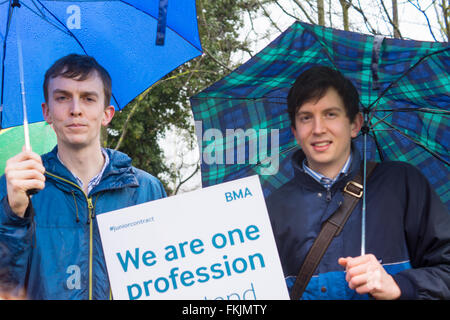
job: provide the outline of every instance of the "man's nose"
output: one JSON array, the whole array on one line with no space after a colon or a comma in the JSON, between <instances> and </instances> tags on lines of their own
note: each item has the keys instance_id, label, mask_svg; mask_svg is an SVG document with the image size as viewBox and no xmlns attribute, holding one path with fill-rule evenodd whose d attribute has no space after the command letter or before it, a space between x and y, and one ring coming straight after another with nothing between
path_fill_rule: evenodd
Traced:
<instances>
[{"instance_id":1,"label":"man's nose","mask_svg":"<svg viewBox=\"0 0 450 320\"><path fill-rule=\"evenodd\" d=\"M81 115L82 112L79 99L75 98L71 100L73 101L72 102L70 108L70 112L72 116L77 116Z\"/></svg>"},{"instance_id":2,"label":"man's nose","mask_svg":"<svg viewBox=\"0 0 450 320\"><path fill-rule=\"evenodd\" d=\"M322 117L315 117L313 123L313 133L317 134L321 134L324 133L326 127L325 126L324 119L323 121Z\"/></svg>"}]
</instances>

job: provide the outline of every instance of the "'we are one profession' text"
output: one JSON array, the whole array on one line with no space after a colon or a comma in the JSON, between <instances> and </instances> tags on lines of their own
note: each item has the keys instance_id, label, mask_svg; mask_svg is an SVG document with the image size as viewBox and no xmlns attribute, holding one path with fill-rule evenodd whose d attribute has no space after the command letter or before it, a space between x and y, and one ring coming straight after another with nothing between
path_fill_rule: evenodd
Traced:
<instances>
[{"instance_id":1,"label":"'we are one profession' text","mask_svg":"<svg viewBox=\"0 0 450 320\"><path fill-rule=\"evenodd\" d=\"M265 267L264 259L262 253L254 253L244 257L230 258L226 255L222 256L221 260L206 266L200 266L194 270L182 270L178 267L171 268L167 276L162 276L144 281L140 283L134 283L127 286L127 292L130 300L138 299L144 296L149 297L156 293L162 294L170 290L176 290L182 286L187 287L230 276ZM224 233L216 233L211 237L210 242L214 249L222 249L228 246L233 246L237 244L242 244L248 241L254 241L260 238L259 230L256 225L249 225L243 230L237 228ZM157 257L154 251L149 250L142 252L139 248L135 248L133 254L127 249L124 256L117 251L116 255L124 272L128 271L129 267L137 269L144 267L152 267L158 262ZM206 251L204 243L201 239L196 238L190 241L181 242L175 245L169 245L164 248L165 252L164 257L165 261L174 261L184 258L189 255L199 255Z\"/></svg>"}]
</instances>

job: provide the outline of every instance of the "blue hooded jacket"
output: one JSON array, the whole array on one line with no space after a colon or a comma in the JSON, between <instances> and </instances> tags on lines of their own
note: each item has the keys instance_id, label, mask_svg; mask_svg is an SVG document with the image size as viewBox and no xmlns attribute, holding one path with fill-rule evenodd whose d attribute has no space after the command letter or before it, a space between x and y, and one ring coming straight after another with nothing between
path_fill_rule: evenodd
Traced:
<instances>
[{"instance_id":1,"label":"blue hooded jacket","mask_svg":"<svg viewBox=\"0 0 450 320\"><path fill-rule=\"evenodd\" d=\"M32 208L29 206L23 219L15 215L9 206L6 194L6 180L4 176L0 179L0 240L6 247L9 252L9 279L17 284L19 288L24 288L29 299L111 299L110 287L96 218L97 215L107 212L165 197L166 193L160 181L153 176L131 165L131 159L123 153L106 148L110 161L103 174L100 182L86 195L76 182L75 178L57 158L57 146L52 151L42 156L46 179L45 188L32 197Z\"/></svg>"},{"instance_id":2,"label":"blue hooded jacket","mask_svg":"<svg viewBox=\"0 0 450 320\"><path fill-rule=\"evenodd\" d=\"M448 211L423 175L414 167L406 163L398 162L383 162L378 164L367 183L366 190L366 253L374 254L388 273L392 275L401 290L401 299L450 299L450 216ZM322 225L338 207L343 198L342 191L347 182L356 175L360 167L361 159L358 151L353 151L353 159L348 174L339 178L328 191L302 169L302 163L305 157L303 150L298 150L293 157L294 178L268 197L267 206L288 288L292 287L300 268ZM340 257L356 257L361 255L361 211L362 201L359 201L340 234L334 238L309 283L301 299L368 299L369 295L360 295L347 286L344 269L337 263Z\"/></svg>"}]
</instances>

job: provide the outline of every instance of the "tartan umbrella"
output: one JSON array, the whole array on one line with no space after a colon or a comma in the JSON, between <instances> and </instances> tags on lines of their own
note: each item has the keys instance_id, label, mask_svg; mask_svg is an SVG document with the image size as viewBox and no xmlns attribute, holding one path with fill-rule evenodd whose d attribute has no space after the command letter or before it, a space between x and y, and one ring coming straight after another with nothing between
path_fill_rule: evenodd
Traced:
<instances>
[{"instance_id":1,"label":"tartan umbrella","mask_svg":"<svg viewBox=\"0 0 450 320\"><path fill-rule=\"evenodd\" d=\"M446 43L390 39L296 22L254 57L227 76L191 98L202 162L202 185L207 186L259 173L265 197L293 177L291 155L298 147L291 132L287 109L286 98L291 86L299 74L314 65L323 65L338 69L351 80L360 93L361 110L364 114L369 132L356 137L355 145L366 158L378 161L397 160L409 162L419 168L429 180L445 204L450 208L450 133L449 129L450 105L450 46Z\"/></svg>"}]
</instances>

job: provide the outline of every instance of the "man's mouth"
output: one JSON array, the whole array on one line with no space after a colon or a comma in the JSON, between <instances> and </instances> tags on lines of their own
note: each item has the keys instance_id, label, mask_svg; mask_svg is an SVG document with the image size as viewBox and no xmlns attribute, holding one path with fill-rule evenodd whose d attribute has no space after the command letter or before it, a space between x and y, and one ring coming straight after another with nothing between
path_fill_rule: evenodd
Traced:
<instances>
[{"instance_id":1,"label":"man's mouth","mask_svg":"<svg viewBox=\"0 0 450 320\"><path fill-rule=\"evenodd\" d=\"M329 146L330 146L332 142L330 141L321 141L312 143L311 144L315 151L323 151L327 150Z\"/></svg>"},{"instance_id":2,"label":"man's mouth","mask_svg":"<svg viewBox=\"0 0 450 320\"><path fill-rule=\"evenodd\" d=\"M82 127L86 125L79 123L71 123L73 124L69 124L68 127Z\"/></svg>"}]
</instances>

